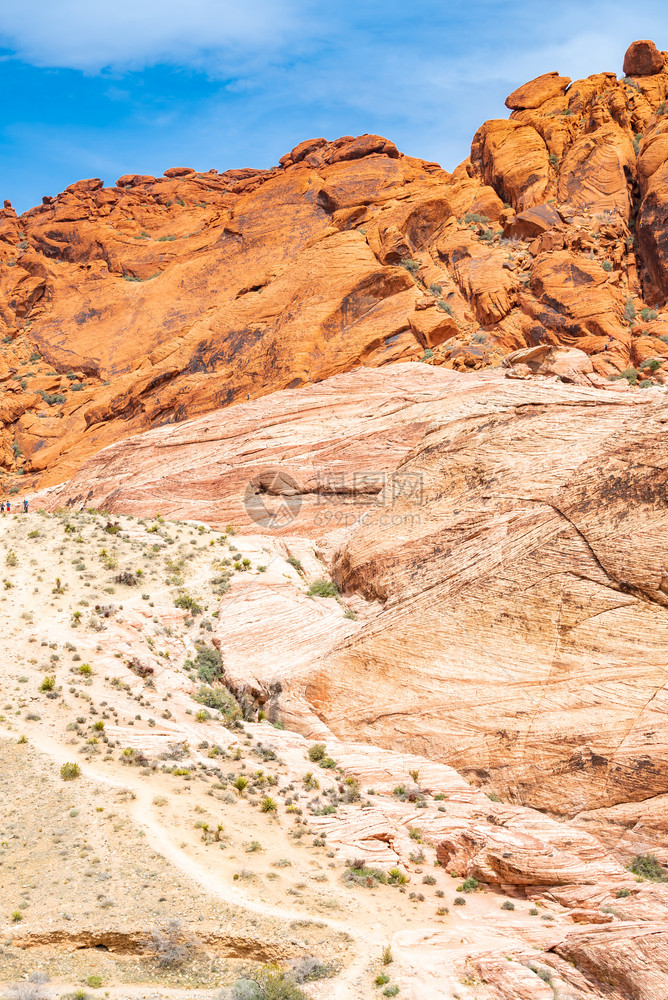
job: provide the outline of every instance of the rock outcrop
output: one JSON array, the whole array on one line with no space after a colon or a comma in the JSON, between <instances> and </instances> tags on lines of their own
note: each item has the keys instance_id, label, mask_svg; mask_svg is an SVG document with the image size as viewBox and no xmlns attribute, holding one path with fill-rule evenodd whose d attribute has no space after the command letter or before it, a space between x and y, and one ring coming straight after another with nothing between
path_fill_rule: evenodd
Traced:
<instances>
[{"instance_id":1,"label":"rock outcrop","mask_svg":"<svg viewBox=\"0 0 668 1000\"><path fill-rule=\"evenodd\" d=\"M8 475L5 487L17 490L64 480L101 447L151 427L183 420L284 388L311 384L359 365L375 367L410 358L465 371L498 363L507 352L541 346L575 347L590 356L594 373L606 379L624 374L634 384L664 382L668 376L668 319L660 312L668 294L668 73L664 55L649 41L638 41L626 52L623 80L605 72L575 82L550 71L514 91L507 100L511 118L485 122L474 136L470 157L450 174L434 164L400 154L393 142L375 135L302 141L271 170L196 171L188 167L170 168L163 177L125 175L111 188L95 178L79 181L18 218L8 201L0 212L0 466Z\"/></svg>"},{"instance_id":2,"label":"rock outcrop","mask_svg":"<svg viewBox=\"0 0 668 1000\"><path fill-rule=\"evenodd\" d=\"M426 365L404 364L378 371L359 370L305 389L291 390L175 426L159 428L103 450L68 484L45 493L37 503L167 515L278 536L299 561L314 542L343 594L358 602L355 622L333 601L300 601L258 580L221 603L217 631L230 677L266 697L279 681L283 717L308 734L327 733L415 753L452 765L474 782L493 787L512 799L567 816L637 802L619 822L630 830L650 797L663 795L668 783L668 735L663 720L663 651L668 640L668 565L659 539L665 534L668 467L663 459L667 409L662 390L597 390L567 350L563 375L533 375L526 380L494 372L464 375Z\"/></svg>"}]
</instances>

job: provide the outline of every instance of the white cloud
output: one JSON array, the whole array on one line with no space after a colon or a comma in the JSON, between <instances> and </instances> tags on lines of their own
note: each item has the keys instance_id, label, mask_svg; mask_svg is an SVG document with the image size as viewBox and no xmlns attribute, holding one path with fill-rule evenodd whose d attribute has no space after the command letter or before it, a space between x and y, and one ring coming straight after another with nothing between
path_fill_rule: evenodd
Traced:
<instances>
[{"instance_id":1,"label":"white cloud","mask_svg":"<svg viewBox=\"0 0 668 1000\"><path fill-rule=\"evenodd\" d=\"M31 65L70 68L92 73L107 68L116 69L141 68L161 62L202 66L224 51L233 62L249 52L274 49L305 36L306 19L298 0L176 0L117 0L112 6L99 4L96 0L21 0L4 4L0 20L0 42Z\"/></svg>"}]
</instances>

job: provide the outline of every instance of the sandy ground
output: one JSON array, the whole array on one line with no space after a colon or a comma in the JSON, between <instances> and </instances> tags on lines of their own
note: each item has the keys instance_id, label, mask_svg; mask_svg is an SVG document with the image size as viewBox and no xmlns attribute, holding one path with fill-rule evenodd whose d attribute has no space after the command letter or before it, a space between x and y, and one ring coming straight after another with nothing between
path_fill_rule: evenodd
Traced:
<instances>
[{"instance_id":1,"label":"sandy ground","mask_svg":"<svg viewBox=\"0 0 668 1000\"><path fill-rule=\"evenodd\" d=\"M408 886L345 883L345 859L319 833L317 813L345 812L339 804L348 791L345 773L309 762L307 743L264 722L237 722L226 727L220 714L192 700L202 682L190 666L219 604L220 577L231 573L231 587L244 575L293 579L296 590L306 586L291 564L257 540L209 531L203 526L71 512L0 516L0 623L2 704L0 708L0 891L3 946L0 950L0 980L9 985L41 969L49 976L52 997L83 987L91 995L173 998L215 996L244 972L274 961L282 967L312 955L332 974L302 986L307 995L326 1000L377 996L397 985L402 999L492 996L465 968L467 956L496 948L544 948L561 917L557 906L535 912L527 901L516 901L513 912L501 910L503 896L481 891L466 895L466 906L453 906L458 882L436 865L433 849L416 845L416 861L405 860ZM185 963L162 968L147 941L175 917L192 944ZM381 798L364 788L344 809L347 817ZM174 606L183 593L199 603L203 611L194 615ZM76 762L82 774L73 780L62 780L60 768ZM132 573L133 585L116 581L122 571ZM101 977L102 987L85 987L90 975ZM381 955L388 944L394 960L383 966Z\"/></svg>"}]
</instances>

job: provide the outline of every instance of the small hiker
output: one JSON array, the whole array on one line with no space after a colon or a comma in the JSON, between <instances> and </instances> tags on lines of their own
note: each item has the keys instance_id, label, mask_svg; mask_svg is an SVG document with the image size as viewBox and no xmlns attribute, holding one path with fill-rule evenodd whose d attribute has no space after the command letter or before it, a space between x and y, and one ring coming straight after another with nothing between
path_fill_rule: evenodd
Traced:
<instances>
[{"instance_id":1,"label":"small hiker","mask_svg":"<svg viewBox=\"0 0 668 1000\"><path fill-rule=\"evenodd\" d=\"M0 510L3 516L5 515L5 502L3 499L0 505Z\"/></svg>"},{"instance_id":2,"label":"small hiker","mask_svg":"<svg viewBox=\"0 0 668 1000\"><path fill-rule=\"evenodd\" d=\"M28 509L29 503L27 499L23 499L23 510L24 514L28 514Z\"/></svg>"},{"instance_id":3,"label":"small hiker","mask_svg":"<svg viewBox=\"0 0 668 1000\"><path fill-rule=\"evenodd\" d=\"M7 499L6 506L7 512L8 514L11 513L11 502L8 500Z\"/></svg>"}]
</instances>

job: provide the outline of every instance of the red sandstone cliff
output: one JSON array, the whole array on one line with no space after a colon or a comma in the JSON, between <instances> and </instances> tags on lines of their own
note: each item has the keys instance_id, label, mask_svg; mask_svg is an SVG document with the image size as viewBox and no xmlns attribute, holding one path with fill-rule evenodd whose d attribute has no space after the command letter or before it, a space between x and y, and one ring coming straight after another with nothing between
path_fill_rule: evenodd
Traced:
<instances>
[{"instance_id":1,"label":"red sandstone cliff","mask_svg":"<svg viewBox=\"0 0 668 1000\"><path fill-rule=\"evenodd\" d=\"M470 158L449 175L437 165L402 155L391 142L374 135L302 142L272 170L232 170L221 174L174 167L161 178L128 175L108 189L97 179L81 181L18 218L8 204L0 214L0 460L6 489L63 481L101 447L152 426L184 419L279 389L309 384L361 364L371 366L413 359L460 369L496 364L506 352L545 343L575 346L590 354L595 372L607 379L631 368L630 382L664 380L668 375L668 316L660 312L668 294L668 70L665 56L650 42L635 42L625 55L623 80L607 72L575 82L550 72L516 90L507 100L511 118L488 121L475 133Z\"/></svg>"}]
</instances>

